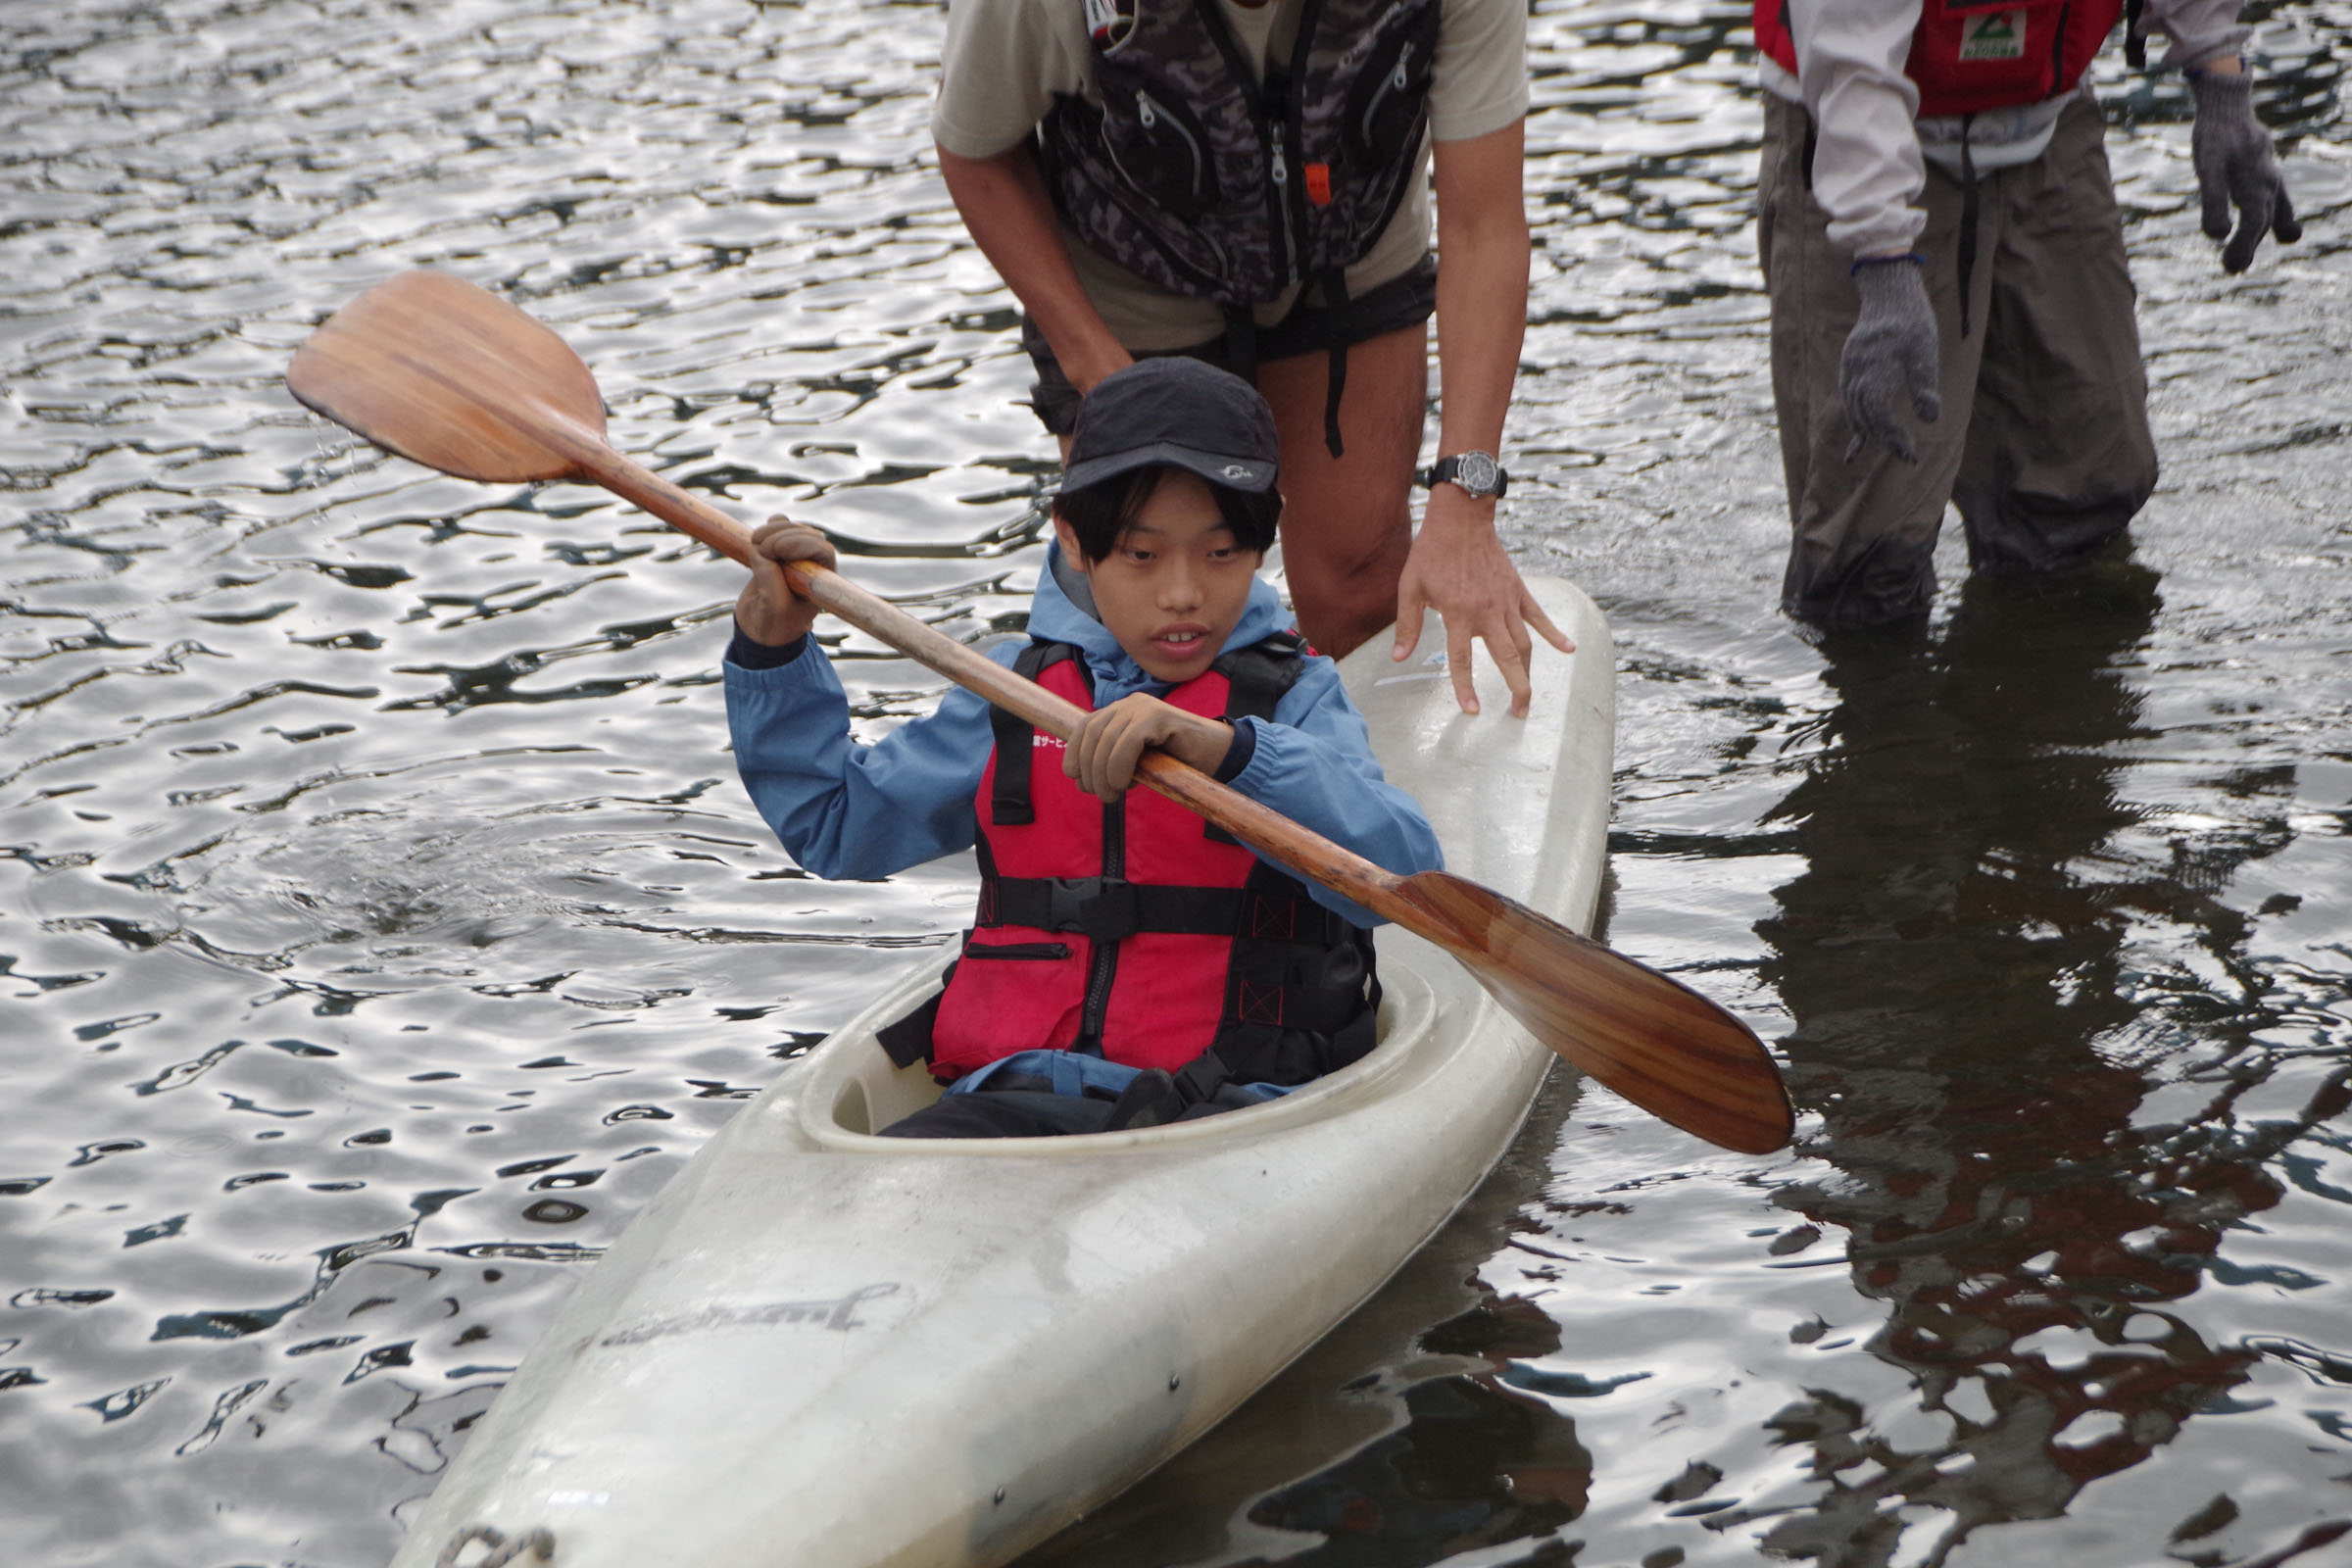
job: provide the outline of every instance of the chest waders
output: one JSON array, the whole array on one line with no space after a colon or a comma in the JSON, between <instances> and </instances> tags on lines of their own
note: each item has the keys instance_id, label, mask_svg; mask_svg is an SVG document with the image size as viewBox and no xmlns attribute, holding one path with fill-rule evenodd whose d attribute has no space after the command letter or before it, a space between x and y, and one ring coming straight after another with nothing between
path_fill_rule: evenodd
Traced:
<instances>
[{"instance_id":1,"label":"chest waders","mask_svg":"<svg viewBox=\"0 0 2352 1568\"><path fill-rule=\"evenodd\" d=\"M1925 0L1904 70L1921 93L1917 118L1960 118L1963 202L1957 248L1961 333L1970 334L1970 285L1977 254L1979 200L1970 133L1976 114L2046 101L2076 87L2119 20L2127 20L2127 61L2136 69L2145 65L2145 43L2138 24L2143 0ZM1798 60L1787 0L1756 0L1753 18L1757 48L1795 76ZM1807 182L1809 187L1813 138L1808 130Z\"/></svg>"}]
</instances>

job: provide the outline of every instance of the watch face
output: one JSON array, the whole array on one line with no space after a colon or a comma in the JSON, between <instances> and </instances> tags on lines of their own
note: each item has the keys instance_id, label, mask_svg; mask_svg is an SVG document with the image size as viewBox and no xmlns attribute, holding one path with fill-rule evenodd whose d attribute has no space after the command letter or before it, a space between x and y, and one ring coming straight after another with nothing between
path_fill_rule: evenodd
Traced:
<instances>
[{"instance_id":1,"label":"watch face","mask_svg":"<svg viewBox=\"0 0 2352 1568\"><path fill-rule=\"evenodd\" d=\"M1464 489L1475 495L1483 495L1493 493L1496 486L1497 466L1494 460L1487 454L1473 451L1459 455L1455 460L1455 478Z\"/></svg>"}]
</instances>

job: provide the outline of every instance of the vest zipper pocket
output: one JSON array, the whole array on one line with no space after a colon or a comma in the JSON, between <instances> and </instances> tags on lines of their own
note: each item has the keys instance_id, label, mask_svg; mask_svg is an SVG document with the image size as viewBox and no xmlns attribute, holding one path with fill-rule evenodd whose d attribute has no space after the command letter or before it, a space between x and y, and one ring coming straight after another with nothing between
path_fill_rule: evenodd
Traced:
<instances>
[{"instance_id":1,"label":"vest zipper pocket","mask_svg":"<svg viewBox=\"0 0 2352 1568\"><path fill-rule=\"evenodd\" d=\"M1054 942L1027 942L988 946L968 945L962 950L961 956L967 959L1012 959L1047 960L1067 958L1074 952L1068 944Z\"/></svg>"},{"instance_id":2,"label":"vest zipper pocket","mask_svg":"<svg viewBox=\"0 0 2352 1568\"><path fill-rule=\"evenodd\" d=\"M1205 131L1181 108L1172 108L1139 87L1134 93L1133 140L1117 135L1115 122L1106 123L1102 145L1112 164L1131 186L1168 214L1189 223L1209 210L1217 201L1218 181Z\"/></svg>"},{"instance_id":3,"label":"vest zipper pocket","mask_svg":"<svg viewBox=\"0 0 2352 1568\"><path fill-rule=\"evenodd\" d=\"M1396 32L1376 46L1362 75L1348 92L1341 122L1341 139L1359 166L1355 178L1382 182L1396 179L1403 166L1417 155L1424 127L1438 36L1439 8L1433 5L1397 24Z\"/></svg>"},{"instance_id":4,"label":"vest zipper pocket","mask_svg":"<svg viewBox=\"0 0 2352 1568\"><path fill-rule=\"evenodd\" d=\"M1205 299L1222 301L1228 279L1235 275L1227 251L1208 227L1188 229L1185 238L1206 251L1211 261L1204 270L1198 255L1188 255L1159 226L1162 213L1139 192L1108 183L1094 187L1133 224L1141 236L1175 274L1190 280L1189 290L1182 284L1170 285L1180 292L1193 292ZM1150 275L1137 259L1106 252L1123 266L1144 275Z\"/></svg>"},{"instance_id":5,"label":"vest zipper pocket","mask_svg":"<svg viewBox=\"0 0 2352 1568\"><path fill-rule=\"evenodd\" d=\"M1361 143L1368 149L1380 145L1375 133L1375 123L1382 110L1396 94L1405 92L1409 80L1407 69L1414 52L1409 40L1399 54L1395 68L1385 75L1362 112L1358 122L1358 132Z\"/></svg>"}]
</instances>

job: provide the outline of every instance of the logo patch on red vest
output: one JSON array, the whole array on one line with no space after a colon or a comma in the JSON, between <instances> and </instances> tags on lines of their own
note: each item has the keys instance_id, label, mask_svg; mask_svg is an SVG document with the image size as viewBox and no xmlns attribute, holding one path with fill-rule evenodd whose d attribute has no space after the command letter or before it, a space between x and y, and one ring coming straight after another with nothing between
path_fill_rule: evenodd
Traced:
<instances>
[{"instance_id":1,"label":"logo patch on red vest","mask_svg":"<svg viewBox=\"0 0 2352 1568\"><path fill-rule=\"evenodd\" d=\"M1963 61L2012 61L2024 58L2027 27L2027 13L2022 11L1988 13L1966 24L1957 56Z\"/></svg>"}]
</instances>

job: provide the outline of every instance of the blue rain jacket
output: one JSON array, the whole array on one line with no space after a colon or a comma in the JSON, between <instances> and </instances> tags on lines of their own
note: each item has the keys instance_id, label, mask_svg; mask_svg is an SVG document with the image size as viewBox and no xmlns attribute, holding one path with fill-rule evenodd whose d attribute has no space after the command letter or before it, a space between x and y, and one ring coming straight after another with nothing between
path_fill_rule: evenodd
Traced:
<instances>
[{"instance_id":1,"label":"blue rain jacket","mask_svg":"<svg viewBox=\"0 0 2352 1568\"><path fill-rule=\"evenodd\" d=\"M972 846L977 838L975 796L993 745L987 703L961 688L950 688L932 713L906 722L869 747L852 742L846 694L829 662L805 645L800 658L768 668L747 668L729 658L722 669L737 768L755 805L801 866L827 879L875 879ZM1279 703L1272 723L1244 717L1247 762L1225 779L1237 790L1393 872L1407 875L1444 864L1434 832L1413 798L1387 782L1370 748L1365 722L1342 687L1334 662L1314 656ZM1102 624L1064 594L1054 568L1059 547L1053 545L1031 606L1030 634L1080 647L1091 670L1098 708L1138 691L1162 697L1170 688L1136 665ZM1291 625L1273 588L1257 580L1228 646L1248 646ZM1315 901L1361 927L1380 923L1369 911L1308 880ZM1009 638L988 656L1008 668L1022 643Z\"/></svg>"}]
</instances>

